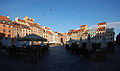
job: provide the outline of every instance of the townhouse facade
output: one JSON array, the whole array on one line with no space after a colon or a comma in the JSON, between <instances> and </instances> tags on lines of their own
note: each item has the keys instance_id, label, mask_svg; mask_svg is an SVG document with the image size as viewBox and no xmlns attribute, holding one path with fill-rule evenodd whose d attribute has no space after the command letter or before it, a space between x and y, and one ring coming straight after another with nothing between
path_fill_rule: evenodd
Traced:
<instances>
[{"instance_id":1,"label":"townhouse facade","mask_svg":"<svg viewBox=\"0 0 120 71\"><path fill-rule=\"evenodd\" d=\"M90 33L90 38L93 40L97 40L97 29L89 29L88 32L89 35Z\"/></svg>"},{"instance_id":2,"label":"townhouse facade","mask_svg":"<svg viewBox=\"0 0 120 71\"><path fill-rule=\"evenodd\" d=\"M103 34L105 38L105 41L114 41L114 37L115 33L114 32L114 28L107 28L104 34Z\"/></svg>"},{"instance_id":3,"label":"townhouse facade","mask_svg":"<svg viewBox=\"0 0 120 71\"><path fill-rule=\"evenodd\" d=\"M106 41L114 41L114 36L115 32L114 34L114 28L109 28L107 27L107 23L105 22L101 22L103 23L98 23L98 25L96 29L87 29L87 25L80 25L80 29L76 30L75 29L71 30L70 29L68 33L67 31L67 39L65 36L64 40L65 38L68 42L70 39L70 38L75 40L79 40L82 36L82 40L86 40L88 38L88 34L90 34L91 39L97 41L95 40L100 40L101 42L103 35L105 37Z\"/></svg>"},{"instance_id":4,"label":"townhouse facade","mask_svg":"<svg viewBox=\"0 0 120 71\"><path fill-rule=\"evenodd\" d=\"M108 29L107 24L106 22L98 23L98 25L97 29L87 29L87 25L80 25L80 29L77 29L69 30L69 32L61 34L63 33L59 32L55 32L50 29L50 27L45 27L47 26L40 27L42 26L38 23L35 23L35 19L30 17L30 18L27 16L24 17L24 19L20 19L17 17L16 16L15 21L9 19L9 16L5 17L7 16L4 16L0 15L0 38L4 36L7 38L9 35L12 38L16 38L17 36L17 34L19 34L21 38L22 37L26 36L30 34L35 34L43 37L49 40L48 41L48 42L53 43L61 43L61 38L63 38L63 42L65 43L70 40L70 38L75 40L79 40L82 37L83 40L87 39L89 33L90 35L90 37L94 40L101 40L103 36L105 37L106 41L114 41L114 28L109 28Z\"/></svg>"},{"instance_id":5,"label":"townhouse facade","mask_svg":"<svg viewBox=\"0 0 120 71\"><path fill-rule=\"evenodd\" d=\"M66 40L69 41L71 39L69 38L76 40L80 40L81 36L83 38L81 39L86 39L87 38L86 33L87 29L87 25L80 25L80 29L74 30L76 29L70 30L69 31L67 34L67 36Z\"/></svg>"},{"instance_id":6,"label":"townhouse facade","mask_svg":"<svg viewBox=\"0 0 120 71\"><path fill-rule=\"evenodd\" d=\"M106 22L101 22L103 23L98 23L97 32L97 40L102 40L102 37L105 32L107 28Z\"/></svg>"},{"instance_id":7,"label":"townhouse facade","mask_svg":"<svg viewBox=\"0 0 120 71\"><path fill-rule=\"evenodd\" d=\"M13 23L10 21L9 16L5 17L5 16L0 15L0 34L2 34L6 37L10 36L11 39L13 37L12 33L13 35L13 25L12 27Z\"/></svg>"},{"instance_id":8,"label":"townhouse facade","mask_svg":"<svg viewBox=\"0 0 120 71\"><path fill-rule=\"evenodd\" d=\"M15 21L9 19L9 16L5 17L7 16L4 16L0 15L0 38L3 39L1 38L5 36L7 38L9 36L12 38L17 38L17 34L19 34L20 37L22 37L26 36L30 34L35 34L42 37L46 38L49 42L56 43L58 43L62 37L63 36L59 35L60 34L53 31L48 27L44 27L46 26L40 27L42 26L38 23L35 23L35 19L30 17L30 18L27 16L24 17L24 19L21 19L17 17L16 16Z\"/></svg>"}]
</instances>

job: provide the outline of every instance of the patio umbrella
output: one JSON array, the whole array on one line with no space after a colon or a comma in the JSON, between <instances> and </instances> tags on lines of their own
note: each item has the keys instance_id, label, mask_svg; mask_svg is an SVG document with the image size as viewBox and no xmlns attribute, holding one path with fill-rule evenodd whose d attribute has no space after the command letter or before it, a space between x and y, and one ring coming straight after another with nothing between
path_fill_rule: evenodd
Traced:
<instances>
[{"instance_id":1,"label":"patio umbrella","mask_svg":"<svg viewBox=\"0 0 120 71\"><path fill-rule=\"evenodd\" d=\"M91 41L89 33L88 35L87 44L86 49L90 50L88 51L93 50Z\"/></svg>"},{"instance_id":2,"label":"patio umbrella","mask_svg":"<svg viewBox=\"0 0 120 71\"><path fill-rule=\"evenodd\" d=\"M70 40L66 42L70 43L68 44L74 43L79 41L77 40L75 40L70 38Z\"/></svg>"},{"instance_id":3,"label":"patio umbrella","mask_svg":"<svg viewBox=\"0 0 120 71\"><path fill-rule=\"evenodd\" d=\"M79 41L79 47L83 46L82 45L82 36Z\"/></svg>"},{"instance_id":4,"label":"patio umbrella","mask_svg":"<svg viewBox=\"0 0 120 71\"><path fill-rule=\"evenodd\" d=\"M22 47L23 43L24 42L20 41L16 40L15 45L17 47ZM17 39L19 39L20 38L18 33L17 35Z\"/></svg>"},{"instance_id":5,"label":"patio umbrella","mask_svg":"<svg viewBox=\"0 0 120 71\"><path fill-rule=\"evenodd\" d=\"M30 44L30 41L26 41L25 44L27 46L31 45Z\"/></svg>"},{"instance_id":6,"label":"patio umbrella","mask_svg":"<svg viewBox=\"0 0 120 71\"><path fill-rule=\"evenodd\" d=\"M72 44L72 40L71 37L69 41L67 41L69 44L70 47Z\"/></svg>"},{"instance_id":7,"label":"patio umbrella","mask_svg":"<svg viewBox=\"0 0 120 71\"><path fill-rule=\"evenodd\" d=\"M31 34L29 35L28 35L24 37L17 39L20 41L46 41L48 40L44 38L35 34Z\"/></svg>"},{"instance_id":8,"label":"patio umbrella","mask_svg":"<svg viewBox=\"0 0 120 71\"><path fill-rule=\"evenodd\" d=\"M34 42L32 40L31 45L34 45Z\"/></svg>"},{"instance_id":9,"label":"patio umbrella","mask_svg":"<svg viewBox=\"0 0 120 71\"><path fill-rule=\"evenodd\" d=\"M101 48L105 48L107 45L105 43L105 37L103 35L102 40Z\"/></svg>"},{"instance_id":10,"label":"patio umbrella","mask_svg":"<svg viewBox=\"0 0 120 71\"><path fill-rule=\"evenodd\" d=\"M45 46L44 45L43 41L41 41L41 47Z\"/></svg>"},{"instance_id":11,"label":"patio umbrella","mask_svg":"<svg viewBox=\"0 0 120 71\"><path fill-rule=\"evenodd\" d=\"M78 40L75 40L70 38L70 40L66 42L70 44L68 45L71 46L73 42L74 43L78 42Z\"/></svg>"}]
</instances>

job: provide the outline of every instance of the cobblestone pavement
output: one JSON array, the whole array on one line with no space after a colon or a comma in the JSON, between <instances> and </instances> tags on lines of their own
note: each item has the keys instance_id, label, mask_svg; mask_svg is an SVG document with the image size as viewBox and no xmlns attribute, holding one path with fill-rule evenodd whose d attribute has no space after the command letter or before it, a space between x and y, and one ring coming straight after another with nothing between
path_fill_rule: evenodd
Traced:
<instances>
[{"instance_id":1,"label":"cobblestone pavement","mask_svg":"<svg viewBox=\"0 0 120 71\"><path fill-rule=\"evenodd\" d=\"M120 71L120 48L116 48L116 53L112 54L108 54L108 56L107 61L103 62L99 62L90 60L88 60L77 55L72 54L67 51L63 48L60 47L62 46L54 46L53 48L49 48L49 50L45 52L44 53L39 60L39 63L38 64L34 64L24 61L10 57L5 55L1 53L0 54L0 71L83 71L81 70L88 71Z\"/></svg>"}]
</instances>

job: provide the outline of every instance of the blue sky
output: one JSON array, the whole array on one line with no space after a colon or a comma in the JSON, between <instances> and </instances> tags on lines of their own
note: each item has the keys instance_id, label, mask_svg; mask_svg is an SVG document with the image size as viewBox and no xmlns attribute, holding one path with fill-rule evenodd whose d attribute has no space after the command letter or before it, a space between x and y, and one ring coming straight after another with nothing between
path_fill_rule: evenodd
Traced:
<instances>
[{"instance_id":1,"label":"blue sky","mask_svg":"<svg viewBox=\"0 0 120 71\"><path fill-rule=\"evenodd\" d=\"M120 0L0 0L1 4L0 5L0 15L5 15L3 16L9 15L12 21L13 20L18 16L20 19L24 19L22 18L27 15L28 16L32 18L35 18L35 22L38 22L41 26L45 26L49 27L54 31L67 32L71 29L74 29L79 28L80 25L87 24L88 26L89 27L93 25L98 25L96 24L102 22L106 21L107 23L114 22L120 22ZM117 34L119 32L118 28L117 30Z\"/></svg>"}]
</instances>

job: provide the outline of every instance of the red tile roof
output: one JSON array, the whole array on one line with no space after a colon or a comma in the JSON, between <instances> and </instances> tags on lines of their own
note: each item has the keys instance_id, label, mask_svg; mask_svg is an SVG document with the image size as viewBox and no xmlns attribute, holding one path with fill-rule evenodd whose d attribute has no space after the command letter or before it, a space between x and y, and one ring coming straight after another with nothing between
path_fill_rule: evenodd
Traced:
<instances>
[{"instance_id":1,"label":"red tile roof","mask_svg":"<svg viewBox=\"0 0 120 71\"><path fill-rule=\"evenodd\" d=\"M98 27L100 25L105 25L107 23L105 22L101 22L103 23L98 23Z\"/></svg>"},{"instance_id":2,"label":"red tile roof","mask_svg":"<svg viewBox=\"0 0 120 71\"><path fill-rule=\"evenodd\" d=\"M34 23L34 25L38 28L42 27L38 25L38 23Z\"/></svg>"},{"instance_id":3,"label":"red tile roof","mask_svg":"<svg viewBox=\"0 0 120 71\"><path fill-rule=\"evenodd\" d=\"M50 30L50 28L48 27L46 27L44 28Z\"/></svg>"},{"instance_id":4,"label":"red tile roof","mask_svg":"<svg viewBox=\"0 0 120 71\"><path fill-rule=\"evenodd\" d=\"M72 29L74 30L69 30L69 32L74 32L76 30Z\"/></svg>"},{"instance_id":5,"label":"red tile roof","mask_svg":"<svg viewBox=\"0 0 120 71\"><path fill-rule=\"evenodd\" d=\"M25 20L19 19L18 20L18 21L23 22L25 22Z\"/></svg>"},{"instance_id":6,"label":"red tile roof","mask_svg":"<svg viewBox=\"0 0 120 71\"><path fill-rule=\"evenodd\" d=\"M53 33L49 31L46 31L50 34L53 35Z\"/></svg>"},{"instance_id":7,"label":"red tile roof","mask_svg":"<svg viewBox=\"0 0 120 71\"><path fill-rule=\"evenodd\" d=\"M28 21L28 23L31 27L35 27L40 28L42 27L36 23L29 23Z\"/></svg>"},{"instance_id":8,"label":"red tile roof","mask_svg":"<svg viewBox=\"0 0 120 71\"><path fill-rule=\"evenodd\" d=\"M51 31L54 33L57 33L53 31Z\"/></svg>"},{"instance_id":9,"label":"red tile roof","mask_svg":"<svg viewBox=\"0 0 120 71\"><path fill-rule=\"evenodd\" d=\"M34 23L27 23L32 27L36 27Z\"/></svg>"},{"instance_id":10,"label":"red tile roof","mask_svg":"<svg viewBox=\"0 0 120 71\"><path fill-rule=\"evenodd\" d=\"M88 30L87 29L84 33L84 34L88 34Z\"/></svg>"},{"instance_id":11,"label":"red tile roof","mask_svg":"<svg viewBox=\"0 0 120 71\"><path fill-rule=\"evenodd\" d=\"M12 21L12 23L18 23L16 21Z\"/></svg>"},{"instance_id":12,"label":"red tile roof","mask_svg":"<svg viewBox=\"0 0 120 71\"><path fill-rule=\"evenodd\" d=\"M106 29L106 27L99 27L101 28L97 28L100 29Z\"/></svg>"},{"instance_id":13,"label":"red tile roof","mask_svg":"<svg viewBox=\"0 0 120 71\"><path fill-rule=\"evenodd\" d=\"M85 27L87 25L80 25L80 27Z\"/></svg>"},{"instance_id":14,"label":"red tile roof","mask_svg":"<svg viewBox=\"0 0 120 71\"><path fill-rule=\"evenodd\" d=\"M83 32L85 30L82 29L80 29L75 31L79 32Z\"/></svg>"},{"instance_id":15,"label":"red tile roof","mask_svg":"<svg viewBox=\"0 0 120 71\"><path fill-rule=\"evenodd\" d=\"M71 35L72 33L73 32L68 32L67 35Z\"/></svg>"},{"instance_id":16,"label":"red tile roof","mask_svg":"<svg viewBox=\"0 0 120 71\"><path fill-rule=\"evenodd\" d=\"M4 16L0 15L0 20L10 21L10 19Z\"/></svg>"},{"instance_id":17,"label":"red tile roof","mask_svg":"<svg viewBox=\"0 0 120 71\"><path fill-rule=\"evenodd\" d=\"M21 27L17 25L13 25L13 27L15 27L19 28ZM21 25L15 21L11 21L13 22L11 23L18 24Z\"/></svg>"},{"instance_id":18,"label":"red tile roof","mask_svg":"<svg viewBox=\"0 0 120 71\"><path fill-rule=\"evenodd\" d=\"M31 20L28 18L27 20L34 22L31 18Z\"/></svg>"}]
</instances>

